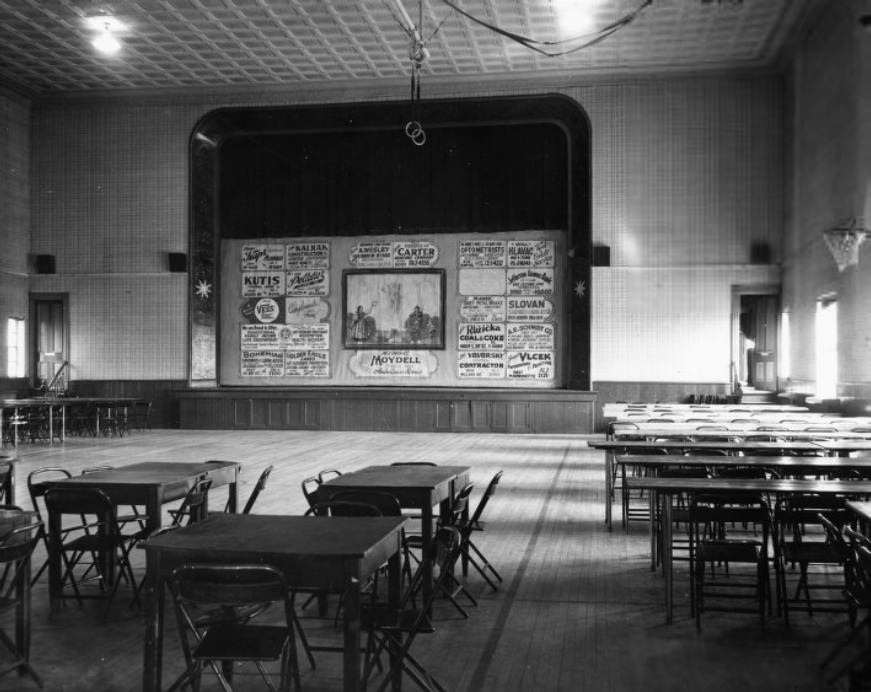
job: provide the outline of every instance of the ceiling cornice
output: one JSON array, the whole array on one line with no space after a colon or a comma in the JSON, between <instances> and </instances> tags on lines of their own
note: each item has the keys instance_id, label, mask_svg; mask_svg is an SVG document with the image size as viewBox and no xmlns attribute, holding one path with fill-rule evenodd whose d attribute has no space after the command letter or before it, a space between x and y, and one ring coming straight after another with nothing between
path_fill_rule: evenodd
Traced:
<instances>
[{"instance_id":1,"label":"ceiling cornice","mask_svg":"<svg viewBox=\"0 0 871 692\"><path fill-rule=\"evenodd\" d=\"M404 78L377 79L322 81L314 83L275 83L238 86L185 88L172 89L96 90L81 92L59 92L31 97L34 107L43 108L80 104L133 105L161 104L178 105L210 103L231 104L289 102L339 102L408 99L409 80ZM742 79L780 76L784 66L777 62L743 65L712 65L704 69L691 70L653 64L645 71L612 69L580 73L570 70L443 76L422 76L421 93L423 99L456 95L553 91L615 84L642 83L680 79Z\"/></svg>"}]
</instances>

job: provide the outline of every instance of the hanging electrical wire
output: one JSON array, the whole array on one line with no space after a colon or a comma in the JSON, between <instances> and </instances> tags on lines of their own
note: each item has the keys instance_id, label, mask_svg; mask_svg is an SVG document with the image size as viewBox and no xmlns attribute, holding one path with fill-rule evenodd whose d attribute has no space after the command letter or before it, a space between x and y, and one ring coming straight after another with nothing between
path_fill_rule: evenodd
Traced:
<instances>
[{"instance_id":1,"label":"hanging electrical wire","mask_svg":"<svg viewBox=\"0 0 871 692\"><path fill-rule=\"evenodd\" d=\"M440 2L471 21L529 49L549 57L556 57L570 54L589 47L603 40L629 24L648 6L653 4L653 0L645 0L634 10L606 25L594 32L557 41L541 41L506 30L491 23L481 19L460 7L452 0L439 0ZM553 51L547 48L570 45L569 49Z\"/></svg>"},{"instance_id":2,"label":"hanging electrical wire","mask_svg":"<svg viewBox=\"0 0 871 692\"><path fill-rule=\"evenodd\" d=\"M415 145L422 146L426 141L426 133L420 120L421 76L423 68L429 57L427 43L434 38L451 13L442 18L428 38L423 38L423 0L418 0L418 22L414 22L403 4L403 0L383 0L391 14L410 40L409 56L411 61L411 94L412 114L405 126L405 132ZM561 40L542 41L513 32L481 19L458 5L454 0L438 0L450 10L499 35L547 57L556 57L570 54L592 46L607 38L628 25L647 7L653 4L653 0L643 0L638 7L594 32Z\"/></svg>"},{"instance_id":3,"label":"hanging electrical wire","mask_svg":"<svg viewBox=\"0 0 871 692\"><path fill-rule=\"evenodd\" d=\"M405 124L405 133L415 145L422 146L426 141L426 133L420 121L421 73L429 54L426 44L436 36L443 23L448 19L449 15L445 15L427 39L423 38L422 32L423 22L423 0L418 0L418 24L414 23L404 6L401 0L393 0L391 5L384 0L393 17L409 38L410 43L409 52L411 63L411 94L412 112L410 120Z\"/></svg>"}]
</instances>

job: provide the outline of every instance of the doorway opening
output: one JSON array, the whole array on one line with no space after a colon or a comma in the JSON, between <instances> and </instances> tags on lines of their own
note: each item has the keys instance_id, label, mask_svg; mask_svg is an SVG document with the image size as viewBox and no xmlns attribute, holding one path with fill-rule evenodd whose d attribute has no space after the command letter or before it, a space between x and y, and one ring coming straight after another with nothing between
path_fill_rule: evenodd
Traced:
<instances>
[{"instance_id":1,"label":"doorway opening","mask_svg":"<svg viewBox=\"0 0 871 692\"><path fill-rule=\"evenodd\" d=\"M837 396L838 364L837 298L833 295L818 298L816 309L815 328L815 340L816 380L815 393L818 398L833 398Z\"/></svg>"},{"instance_id":2,"label":"doorway opening","mask_svg":"<svg viewBox=\"0 0 871 692\"><path fill-rule=\"evenodd\" d=\"M69 347L68 294L30 294L30 301L31 328L29 337L31 357L30 380L32 389L43 395L58 395L65 394L68 388L69 372Z\"/></svg>"},{"instance_id":3,"label":"doorway opening","mask_svg":"<svg viewBox=\"0 0 871 692\"><path fill-rule=\"evenodd\" d=\"M741 390L745 393L755 391L773 396L778 390L778 365L780 305L779 287L766 285L762 286L732 286L732 385L734 390Z\"/></svg>"}]
</instances>

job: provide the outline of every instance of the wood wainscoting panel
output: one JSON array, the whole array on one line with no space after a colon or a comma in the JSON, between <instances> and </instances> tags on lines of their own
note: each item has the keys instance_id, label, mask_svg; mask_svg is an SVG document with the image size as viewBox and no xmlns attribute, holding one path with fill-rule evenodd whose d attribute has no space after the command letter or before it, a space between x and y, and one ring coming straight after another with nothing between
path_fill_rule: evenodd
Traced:
<instances>
[{"instance_id":1,"label":"wood wainscoting panel","mask_svg":"<svg viewBox=\"0 0 871 692\"><path fill-rule=\"evenodd\" d=\"M492 390L482 391L443 389L340 388L284 389L192 389L175 391L182 428L231 429L288 429L435 432L566 433L587 434L593 432L596 392L565 390Z\"/></svg>"}]
</instances>

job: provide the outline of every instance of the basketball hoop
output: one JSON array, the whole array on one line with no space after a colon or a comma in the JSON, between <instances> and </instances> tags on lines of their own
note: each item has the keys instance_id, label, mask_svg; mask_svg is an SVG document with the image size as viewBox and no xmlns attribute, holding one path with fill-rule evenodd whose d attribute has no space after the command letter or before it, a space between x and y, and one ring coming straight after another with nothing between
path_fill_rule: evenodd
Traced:
<instances>
[{"instance_id":1,"label":"basketball hoop","mask_svg":"<svg viewBox=\"0 0 871 692\"><path fill-rule=\"evenodd\" d=\"M858 265L859 249L865 239L868 232L854 216L848 224L823 231L824 240L834 259L839 271L843 272L848 266Z\"/></svg>"}]
</instances>

